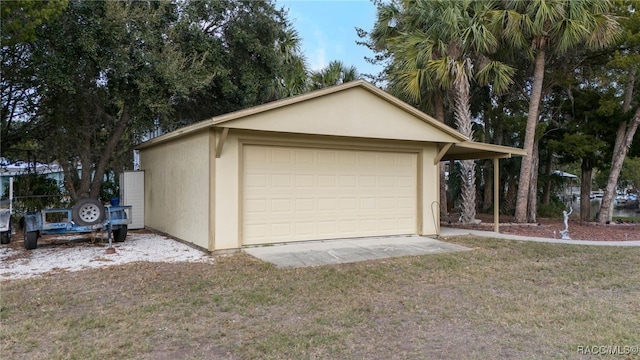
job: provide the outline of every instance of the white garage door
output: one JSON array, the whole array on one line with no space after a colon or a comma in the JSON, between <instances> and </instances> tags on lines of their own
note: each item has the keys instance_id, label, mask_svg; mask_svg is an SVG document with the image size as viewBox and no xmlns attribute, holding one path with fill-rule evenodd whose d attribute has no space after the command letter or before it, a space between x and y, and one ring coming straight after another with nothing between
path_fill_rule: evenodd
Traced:
<instances>
[{"instance_id":1,"label":"white garage door","mask_svg":"<svg viewBox=\"0 0 640 360\"><path fill-rule=\"evenodd\" d=\"M243 156L243 245L351 237L409 234L416 234L417 190L417 155L413 153L382 152L288 147L245 145Z\"/></svg>"}]
</instances>

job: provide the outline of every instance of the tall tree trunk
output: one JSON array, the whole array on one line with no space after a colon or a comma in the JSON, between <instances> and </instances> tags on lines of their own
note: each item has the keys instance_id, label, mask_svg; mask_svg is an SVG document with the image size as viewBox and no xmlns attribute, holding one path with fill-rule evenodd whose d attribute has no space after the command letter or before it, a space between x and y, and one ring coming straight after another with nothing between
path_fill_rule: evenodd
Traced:
<instances>
[{"instance_id":1,"label":"tall tree trunk","mask_svg":"<svg viewBox=\"0 0 640 360\"><path fill-rule=\"evenodd\" d=\"M580 222L587 222L591 219L590 206L590 200L591 187L592 171L593 167L591 161L587 158L583 158L581 167L582 173L581 177L580 206Z\"/></svg>"},{"instance_id":2,"label":"tall tree trunk","mask_svg":"<svg viewBox=\"0 0 640 360\"><path fill-rule=\"evenodd\" d=\"M621 123L618 128L614 145L611 168L604 195L602 200L598 218L598 222L603 223L611 220L612 209L611 209L619 176L628 148L631 144L634 135L638 125L637 120L639 115L640 106L636 111L634 118L631 119L629 123L625 122ZM627 84L624 95L622 109L626 114L631 108L631 103L633 99L633 94L637 72L637 68L633 67L630 72L627 79ZM621 159L617 158L622 155ZM602 213L606 210L606 214Z\"/></svg>"},{"instance_id":3,"label":"tall tree trunk","mask_svg":"<svg viewBox=\"0 0 640 360\"><path fill-rule=\"evenodd\" d=\"M484 194L483 198L482 211L486 213L490 210L493 203L493 169L492 162L488 162L484 172Z\"/></svg>"},{"instance_id":4,"label":"tall tree trunk","mask_svg":"<svg viewBox=\"0 0 640 360\"><path fill-rule=\"evenodd\" d=\"M543 45L536 55L535 59L534 78L531 95L525 132L524 149L527 153L522 159L519 179L520 183L518 187L515 215L515 221L521 223L526 222L527 218L528 193L531 179L532 159L534 145L536 126L538 121L540 101L541 101L545 67L545 50Z\"/></svg>"},{"instance_id":5,"label":"tall tree trunk","mask_svg":"<svg viewBox=\"0 0 640 360\"><path fill-rule=\"evenodd\" d=\"M504 201L506 213L510 213L515 207L516 200L517 194L518 183L515 178L511 178L508 182L506 186L507 186L506 192L504 196Z\"/></svg>"},{"instance_id":6,"label":"tall tree trunk","mask_svg":"<svg viewBox=\"0 0 640 360\"><path fill-rule=\"evenodd\" d=\"M447 205L446 184L446 163L441 161L439 164L440 188L439 191L440 212L441 216L444 215L448 215ZM435 97L434 103L436 120L444 123L444 103L440 92L436 92Z\"/></svg>"},{"instance_id":7,"label":"tall tree trunk","mask_svg":"<svg viewBox=\"0 0 640 360\"><path fill-rule=\"evenodd\" d=\"M112 134L107 143L95 168L95 172L90 190L89 197L96 199L98 198L106 169L108 164L108 159L110 159L125 131L129 123L130 117L128 106L125 105L120 115Z\"/></svg>"},{"instance_id":8,"label":"tall tree trunk","mask_svg":"<svg viewBox=\"0 0 640 360\"><path fill-rule=\"evenodd\" d=\"M469 82L465 75L458 75L462 77L457 79L454 85L455 93L455 115L458 131L470 139L472 138L472 130L470 102ZM462 196L461 217L463 223L468 223L475 219L476 213L476 198L475 175L475 162L472 160L461 160L462 182L461 190Z\"/></svg>"},{"instance_id":9,"label":"tall tree trunk","mask_svg":"<svg viewBox=\"0 0 640 360\"><path fill-rule=\"evenodd\" d=\"M93 165L93 160L91 148L92 135L91 132L91 116L85 113L83 115L83 124L82 137L83 137L81 145L82 151L80 157L80 162L82 166L80 182L76 190L76 194L77 198L73 199L77 201L79 199L89 197L91 180L91 176ZM72 172L76 169L74 165Z\"/></svg>"},{"instance_id":10,"label":"tall tree trunk","mask_svg":"<svg viewBox=\"0 0 640 360\"><path fill-rule=\"evenodd\" d=\"M545 168L545 176L546 180L544 184L543 194L542 199L542 204L549 205L550 203L551 188L552 162L553 157L551 152L548 152L548 157L547 162Z\"/></svg>"},{"instance_id":11,"label":"tall tree trunk","mask_svg":"<svg viewBox=\"0 0 640 360\"><path fill-rule=\"evenodd\" d=\"M462 197L461 214L463 223L469 223L476 218L476 203L475 170L475 162L472 160L463 160L461 163L461 169L463 182L462 187Z\"/></svg>"},{"instance_id":12,"label":"tall tree trunk","mask_svg":"<svg viewBox=\"0 0 640 360\"><path fill-rule=\"evenodd\" d=\"M538 182L539 152L539 142L536 138L533 149L532 158L532 165L528 197L527 208L527 218L528 222L535 223L537 220L536 214L537 212L537 196Z\"/></svg>"},{"instance_id":13,"label":"tall tree trunk","mask_svg":"<svg viewBox=\"0 0 640 360\"><path fill-rule=\"evenodd\" d=\"M493 201L493 185L492 181L493 175L493 161L489 160L483 161L483 165L482 180L484 187L482 201L480 207L482 213L487 213L491 208ZM484 125L484 142L491 142L493 123L491 116L485 116Z\"/></svg>"},{"instance_id":14,"label":"tall tree trunk","mask_svg":"<svg viewBox=\"0 0 640 360\"><path fill-rule=\"evenodd\" d=\"M598 222L603 223L611 220L611 208L616 191L617 184L624 160L640 122L640 105L636 110L634 117L628 122L621 123L618 129L614 147L615 151L613 154L612 163L606 187L602 201L598 217Z\"/></svg>"}]
</instances>

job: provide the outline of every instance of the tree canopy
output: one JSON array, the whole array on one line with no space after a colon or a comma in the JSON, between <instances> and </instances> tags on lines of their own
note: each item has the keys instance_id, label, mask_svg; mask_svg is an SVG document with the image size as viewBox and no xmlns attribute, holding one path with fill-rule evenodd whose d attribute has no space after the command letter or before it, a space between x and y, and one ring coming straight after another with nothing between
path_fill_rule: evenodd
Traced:
<instances>
[{"instance_id":1,"label":"tree canopy","mask_svg":"<svg viewBox=\"0 0 640 360\"><path fill-rule=\"evenodd\" d=\"M15 159L35 157L40 162L58 162L66 171L65 187L73 199L99 196L105 174L128 167L132 146L154 130L167 131L221 114L361 78L357 69L337 59L323 69L308 70L297 32L290 23L285 10L277 8L274 1L208 0L196 1L165 0L151 1L16 0L2 3L0 136L2 156ZM594 173L608 175L599 221L608 221L617 184L640 187L632 174L640 149L636 134L640 118L639 72L640 68L640 3L636 0L547 0L517 1L479 0L405 0L375 1L378 16L369 31L357 29L364 45L377 52L373 61L384 65L378 84L405 101L455 127L474 140L526 148L529 155L523 159L503 159L501 180L502 204L491 204L491 162L460 163L463 175L449 188L464 193L462 208L468 222L477 211L497 206L520 221L534 221L538 199L548 208L552 202L553 168L568 166L580 171L584 192L592 186Z\"/></svg>"},{"instance_id":2,"label":"tree canopy","mask_svg":"<svg viewBox=\"0 0 640 360\"><path fill-rule=\"evenodd\" d=\"M464 104L470 104L475 139L526 148L528 154L517 167L512 160L507 160L509 172L518 171L508 179L502 189L507 209L515 215L517 221L534 221L538 197L547 205L550 199L550 176L552 168L560 165L558 159L581 162L587 186L592 182L590 170L595 167L611 169L609 183L615 185L626 151L635 139L635 110L639 103L636 89L637 59L638 1L569 1L565 0L527 1L430 1L398 0L387 2L374 1L378 8L377 19L370 31L358 29L362 44L377 52L372 61L385 66L378 78L391 92L448 123L459 125ZM470 89L466 100L455 88L455 77L444 77L445 69L453 69L454 54L469 66L458 66L457 75L466 74ZM487 179L476 179L476 185L485 192L484 200L491 201L485 186ZM467 17L460 17L459 9L472 9ZM545 185L538 190L538 182Z\"/></svg>"}]
</instances>

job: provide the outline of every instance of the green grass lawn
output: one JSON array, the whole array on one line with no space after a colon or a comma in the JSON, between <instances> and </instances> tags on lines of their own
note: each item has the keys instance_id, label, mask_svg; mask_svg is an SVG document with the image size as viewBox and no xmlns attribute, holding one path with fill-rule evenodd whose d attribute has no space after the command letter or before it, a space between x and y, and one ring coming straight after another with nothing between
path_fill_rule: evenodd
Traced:
<instances>
[{"instance_id":1,"label":"green grass lawn","mask_svg":"<svg viewBox=\"0 0 640 360\"><path fill-rule=\"evenodd\" d=\"M220 257L212 264L190 263L139 263L73 273L60 273L39 279L8 281L1 283L0 318L0 359L437 359L518 359L588 358L578 352L579 347L618 346L622 352L640 344L640 248L592 247L468 238L452 241L474 249L467 252L388 259L335 266L282 270L242 254ZM615 358L638 358L631 354Z\"/></svg>"}]
</instances>

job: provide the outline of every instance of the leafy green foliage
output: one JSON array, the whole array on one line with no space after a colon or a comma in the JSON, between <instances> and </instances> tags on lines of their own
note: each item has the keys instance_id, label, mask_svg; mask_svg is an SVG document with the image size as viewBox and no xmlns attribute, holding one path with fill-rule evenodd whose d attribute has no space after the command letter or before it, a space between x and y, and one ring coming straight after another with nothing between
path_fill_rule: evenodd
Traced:
<instances>
[{"instance_id":1,"label":"leafy green foliage","mask_svg":"<svg viewBox=\"0 0 640 360\"><path fill-rule=\"evenodd\" d=\"M2 28L2 32L1 39L3 47L34 40L36 35L36 30L43 24L61 14L67 6L69 0L51 0L47 1L27 0L13 0L11 1L3 1L0 9Z\"/></svg>"},{"instance_id":2,"label":"leafy green foliage","mask_svg":"<svg viewBox=\"0 0 640 360\"><path fill-rule=\"evenodd\" d=\"M284 12L275 8L271 1L206 0L185 3L181 22L178 26L178 33L182 42L182 48L206 56L203 65L209 74L216 74L200 88L176 99L176 112L178 123L167 124L166 128L170 130L176 127L202 120L209 117L238 110L270 101L282 95L281 89L274 89L274 81L284 79L299 85L303 59L297 55L297 35L290 29ZM290 66L295 63L298 73L291 74Z\"/></svg>"},{"instance_id":3,"label":"leafy green foliage","mask_svg":"<svg viewBox=\"0 0 640 360\"><path fill-rule=\"evenodd\" d=\"M563 214L567 207L557 196L552 196L551 200L549 204L539 204L537 211L538 216L542 218L561 218Z\"/></svg>"},{"instance_id":4,"label":"leafy green foliage","mask_svg":"<svg viewBox=\"0 0 640 360\"><path fill-rule=\"evenodd\" d=\"M60 190L55 180L47 177L46 175L30 173L15 177L14 188L14 206L16 217L19 217L26 213L33 212L42 209L60 206L62 200ZM8 187L4 192L8 194Z\"/></svg>"},{"instance_id":5,"label":"leafy green foliage","mask_svg":"<svg viewBox=\"0 0 640 360\"><path fill-rule=\"evenodd\" d=\"M23 11L33 16L34 36L13 37L14 42L2 48L3 73L2 106L2 151L19 157L16 147L24 147L24 139L29 139L41 162L56 161L65 168L65 184L72 198L85 196L98 197L104 173L109 169L119 169L135 143L149 131L159 127L166 131L215 115L274 100L271 89L274 80L283 77L295 51L285 45L291 34L284 14L269 1L210 0L193 2L164 1L89 1L71 0L54 16L36 12L48 3L22 1L26 6L3 6L3 17L19 18ZM75 171L79 163L83 171Z\"/></svg>"},{"instance_id":6,"label":"leafy green foliage","mask_svg":"<svg viewBox=\"0 0 640 360\"><path fill-rule=\"evenodd\" d=\"M352 66L347 66L339 61L331 61L327 67L319 71L313 72L310 77L310 88L313 90L336 85L356 80L360 78L356 68Z\"/></svg>"},{"instance_id":7,"label":"leafy green foliage","mask_svg":"<svg viewBox=\"0 0 640 360\"><path fill-rule=\"evenodd\" d=\"M636 157L634 158L626 158L621 171L620 181L623 186L630 186L639 190L640 186L640 157Z\"/></svg>"},{"instance_id":8,"label":"leafy green foliage","mask_svg":"<svg viewBox=\"0 0 640 360\"><path fill-rule=\"evenodd\" d=\"M97 197L103 175L116 148L123 145L120 140L127 134L153 129L156 119L165 119L171 114L173 105L172 98L197 87L207 76L200 65L201 59L195 54L184 54L174 43L174 25L178 18L175 5L169 2L94 2L72 1L64 14L40 29L34 45L30 65L44 69L36 75L41 85L36 94L39 98L39 106L44 110L37 115L41 149L52 156L47 161L58 161L65 170L67 188L74 199L85 196ZM78 174L76 167L78 163L82 164L82 172Z\"/></svg>"}]
</instances>

